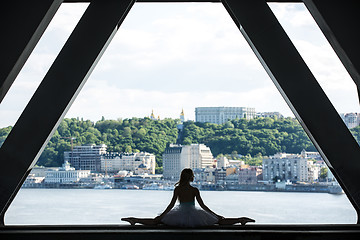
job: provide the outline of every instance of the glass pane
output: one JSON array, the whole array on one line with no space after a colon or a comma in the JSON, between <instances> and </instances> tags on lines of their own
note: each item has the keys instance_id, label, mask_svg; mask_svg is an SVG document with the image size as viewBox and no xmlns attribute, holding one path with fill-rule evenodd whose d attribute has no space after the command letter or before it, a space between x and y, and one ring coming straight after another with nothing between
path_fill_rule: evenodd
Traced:
<instances>
[{"instance_id":1,"label":"glass pane","mask_svg":"<svg viewBox=\"0 0 360 240\"><path fill-rule=\"evenodd\" d=\"M0 105L0 128L10 128L14 125L37 88L66 41L75 26L85 10L88 4L77 4L62 4L51 22L41 38L22 69ZM2 145L9 131L0 131L0 146Z\"/></svg>"},{"instance_id":2,"label":"glass pane","mask_svg":"<svg viewBox=\"0 0 360 240\"><path fill-rule=\"evenodd\" d=\"M218 166L216 173L214 168L196 170L194 184L200 188L205 203L218 214L228 217L248 216L263 224L308 223L356 223L356 213L344 194L334 195L322 192L278 192L286 188L284 179L259 180L256 184L242 184L242 191L235 191L241 184L234 184L240 176L241 169L254 169L245 165L253 165L259 168L265 167L262 160L275 155L278 151L299 155L304 148L308 153L315 149L237 28L223 6L219 3L195 4L161 4L137 3L133 7L71 108L40 159L42 165L59 168L66 158L74 162L75 152L85 150L86 144L107 144L107 153L113 152L130 154L141 151L156 155L158 174L162 170L165 148L171 144L204 144L210 148ZM170 189L174 181L135 181L131 176L123 177L131 171L110 172L110 156L103 159L100 171L87 178L91 185L77 185L98 189L63 189L71 186L63 184L61 189L22 188L6 215L6 224L119 224L121 217L133 216L140 217L154 217L165 209L172 196L172 191L158 191L153 189ZM257 115L228 116L229 121L218 124L195 122L195 109L199 107L223 107L244 107L255 109ZM178 138L178 126L183 117L184 122ZM139 174L145 179L153 174ZM213 115L207 122L217 121ZM285 117L274 116L277 111ZM272 190L276 191L248 191L253 190ZM207 191L215 188L222 191ZM312 180L306 180L309 187ZM37 172L45 171L38 167ZM308 160L316 165L316 161Z\"/></svg>"},{"instance_id":3,"label":"glass pane","mask_svg":"<svg viewBox=\"0 0 360 240\"><path fill-rule=\"evenodd\" d=\"M303 3L270 3L269 5L290 38L319 83L331 102L342 118L349 113L357 113L359 109L359 102L356 85L346 70L309 12ZM350 129L360 124L357 115L354 124L347 124ZM349 114L347 123L351 120Z\"/></svg>"}]
</instances>

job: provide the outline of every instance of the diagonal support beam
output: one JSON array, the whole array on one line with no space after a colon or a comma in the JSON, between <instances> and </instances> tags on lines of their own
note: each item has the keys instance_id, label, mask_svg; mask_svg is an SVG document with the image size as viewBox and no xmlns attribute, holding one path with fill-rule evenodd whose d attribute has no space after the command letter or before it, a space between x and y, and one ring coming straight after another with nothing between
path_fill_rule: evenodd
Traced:
<instances>
[{"instance_id":1,"label":"diagonal support beam","mask_svg":"<svg viewBox=\"0 0 360 240\"><path fill-rule=\"evenodd\" d=\"M286 101L296 116L302 126L339 182L357 212L359 217L360 201L360 186L358 183L358 177L360 170L360 148L311 72L305 63L267 4L265 0L249 0L245 1L231 0L224 0L223 3L263 66Z\"/></svg>"},{"instance_id":2,"label":"diagonal support beam","mask_svg":"<svg viewBox=\"0 0 360 240\"><path fill-rule=\"evenodd\" d=\"M3 5L2 13L0 16L0 20L2 28L0 50L1 54L0 61L0 104L31 53L63 1L61 0L44 0L22 1L15 0L6 2L5 8Z\"/></svg>"},{"instance_id":3,"label":"diagonal support beam","mask_svg":"<svg viewBox=\"0 0 360 240\"><path fill-rule=\"evenodd\" d=\"M122 22L130 9L134 3L134 0L92 0L87 9L59 54L17 122L0 149L0 157L2 166L0 169L0 208L2 220L7 209L27 175L29 170L33 167L54 132L84 84Z\"/></svg>"},{"instance_id":4,"label":"diagonal support beam","mask_svg":"<svg viewBox=\"0 0 360 240\"><path fill-rule=\"evenodd\" d=\"M359 98L360 102L360 44L359 46L360 36L358 33L358 29L360 25L359 8L359 1L353 0L342 1L310 0L304 0L305 6L306 6L327 39L357 86Z\"/></svg>"}]
</instances>

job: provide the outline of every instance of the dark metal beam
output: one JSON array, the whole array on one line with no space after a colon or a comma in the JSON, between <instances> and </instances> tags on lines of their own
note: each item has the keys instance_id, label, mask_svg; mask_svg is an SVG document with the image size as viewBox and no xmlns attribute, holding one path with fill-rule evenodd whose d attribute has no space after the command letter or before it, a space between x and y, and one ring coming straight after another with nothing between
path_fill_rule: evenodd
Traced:
<instances>
[{"instance_id":1,"label":"dark metal beam","mask_svg":"<svg viewBox=\"0 0 360 240\"><path fill-rule=\"evenodd\" d=\"M0 21L2 24L1 35L0 52L2 53L0 59L0 104L23 66L39 40L61 4L62 0L35 0L33 1L8 1L4 7L3 5L2 13L0 16Z\"/></svg>"},{"instance_id":2,"label":"dark metal beam","mask_svg":"<svg viewBox=\"0 0 360 240\"><path fill-rule=\"evenodd\" d=\"M13 197L21 186L21 181L36 162L49 140L89 76L96 64L130 9L134 3L134 0L109 0L105 1L101 0L93 0L90 4L69 38L46 75L17 122L0 149L0 157L2 166L0 169L0 205L1 217L3 217Z\"/></svg>"},{"instance_id":3,"label":"dark metal beam","mask_svg":"<svg viewBox=\"0 0 360 240\"><path fill-rule=\"evenodd\" d=\"M251 224L243 226L239 225L226 226L222 225L197 228L184 228L164 226L143 226L139 225L133 226L113 224L115 225L83 225L41 226L12 226L0 227L0 239L12 240L25 239L48 240L77 240L81 239L92 240L129 240L127 239L136 240L188 240L216 240L220 239L233 240L263 240L267 239L286 240L292 239L301 240L309 239L314 240L337 240L341 239L352 240L358 240L360 236L360 225L352 224L328 224L324 225L320 224L312 225L289 225Z\"/></svg>"},{"instance_id":4,"label":"dark metal beam","mask_svg":"<svg viewBox=\"0 0 360 240\"><path fill-rule=\"evenodd\" d=\"M222 2L222 0L138 0L135 2L142 2L159 3L164 3L181 2ZM290 2L294 3L297 2L302 3L302 0L265 0L268 2ZM81 2L91 2L91 0L64 0L64 2L68 3Z\"/></svg>"},{"instance_id":5,"label":"dark metal beam","mask_svg":"<svg viewBox=\"0 0 360 240\"><path fill-rule=\"evenodd\" d=\"M305 5L315 20L325 36L349 73L357 86L360 102L360 43L360 35L357 33L360 26L360 21L359 12L360 2L355 0L338 1L318 0L304 0Z\"/></svg>"},{"instance_id":6,"label":"dark metal beam","mask_svg":"<svg viewBox=\"0 0 360 240\"><path fill-rule=\"evenodd\" d=\"M246 1L230 0L224 0L224 5L253 50L263 66L294 113L308 135L341 185L347 196L356 210L359 217L360 201L360 186L358 183L358 178L360 170L360 150L359 146L345 125L322 89L285 32L265 1L263 0L250 0Z\"/></svg>"}]
</instances>

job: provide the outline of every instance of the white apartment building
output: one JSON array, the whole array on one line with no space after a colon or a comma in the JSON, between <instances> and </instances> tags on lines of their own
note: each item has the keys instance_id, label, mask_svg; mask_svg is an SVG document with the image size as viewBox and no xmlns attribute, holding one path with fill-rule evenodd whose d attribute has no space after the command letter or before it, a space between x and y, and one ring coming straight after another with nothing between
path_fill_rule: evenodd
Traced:
<instances>
[{"instance_id":1,"label":"white apartment building","mask_svg":"<svg viewBox=\"0 0 360 240\"><path fill-rule=\"evenodd\" d=\"M102 154L105 154L107 146L104 144L99 145L91 144L92 145L75 146L72 151L68 151L64 152L64 161L68 161L76 170L89 170L97 172L100 172L101 168L101 161L100 159Z\"/></svg>"},{"instance_id":2,"label":"white apartment building","mask_svg":"<svg viewBox=\"0 0 360 240\"><path fill-rule=\"evenodd\" d=\"M182 146L183 145L177 145L171 144L165 151L163 155L163 175L165 179L170 179L175 180L179 179L181 171L185 168L190 168L194 169L199 168L213 167L214 163L214 159L212 154L210 148L203 144L194 144Z\"/></svg>"},{"instance_id":3,"label":"white apartment building","mask_svg":"<svg viewBox=\"0 0 360 240\"><path fill-rule=\"evenodd\" d=\"M282 181L288 181L286 180L304 182L308 181L308 159L303 158L298 154L294 154L278 153L274 155L263 159L263 180L267 181L271 181L276 178Z\"/></svg>"},{"instance_id":4,"label":"white apartment building","mask_svg":"<svg viewBox=\"0 0 360 240\"><path fill-rule=\"evenodd\" d=\"M70 183L77 182L82 178L87 178L90 174L91 170L75 170L75 168L71 167L69 163L70 162L65 161L65 163L60 168L56 169L50 169L46 170L45 183Z\"/></svg>"},{"instance_id":5,"label":"white apartment building","mask_svg":"<svg viewBox=\"0 0 360 240\"><path fill-rule=\"evenodd\" d=\"M198 122L206 122L211 123L222 124L230 120L232 120L238 118L242 118L251 119L255 118L256 113L255 112L255 108L237 107L198 107L196 108L195 109L195 121Z\"/></svg>"},{"instance_id":6,"label":"white apartment building","mask_svg":"<svg viewBox=\"0 0 360 240\"><path fill-rule=\"evenodd\" d=\"M146 173L151 174L155 174L155 168L156 164L155 155L145 152L141 152L137 153L108 153L101 155L101 172L116 172L125 170L126 171L131 171L137 174L142 174Z\"/></svg>"}]
</instances>

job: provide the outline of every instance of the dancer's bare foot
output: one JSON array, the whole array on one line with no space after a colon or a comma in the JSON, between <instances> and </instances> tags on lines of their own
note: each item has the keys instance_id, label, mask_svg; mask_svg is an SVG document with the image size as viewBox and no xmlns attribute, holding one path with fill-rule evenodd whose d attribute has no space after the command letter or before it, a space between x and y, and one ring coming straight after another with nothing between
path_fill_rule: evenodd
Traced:
<instances>
[{"instance_id":1,"label":"dancer's bare foot","mask_svg":"<svg viewBox=\"0 0 360 240\"><path fill-rule=\"evenodd\" d=\"M255 222L255 220L247 217L242 217L240 218L239 219L239 223L242 225L244 225L249 222Z\"/></svg>"},{"instance_id":2,"label":"dancer's bare foot","mask_svg":"<svg viewBox=\"0 0 360 240\"><path fill-rule=\"evenodd\" d=\"M121 218L122 221L126 221L130 223L131 225L135 225L136 221L135 223L135 218L133 217L129 217L127 218Z\"/></svg>"}]
</instances>

